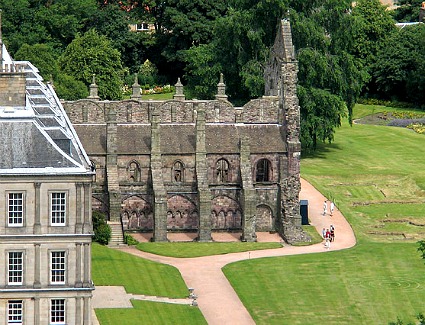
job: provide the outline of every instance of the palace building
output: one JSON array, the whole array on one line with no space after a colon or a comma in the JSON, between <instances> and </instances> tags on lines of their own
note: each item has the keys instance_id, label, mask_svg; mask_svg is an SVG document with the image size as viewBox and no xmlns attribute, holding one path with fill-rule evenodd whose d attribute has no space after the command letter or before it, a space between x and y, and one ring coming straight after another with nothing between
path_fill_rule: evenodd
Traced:
<instances>
[{"instance_id":1,"label":"palace building","mask_svg":"<svg viewBox=\"0 0 425 325\"><path fill-rule=\"evenodd\" d=\"M66 114L51 85L44 83L37 70L30 62L13 60L2 43L0 34L0 56L2 60L0 71L0 207L2 212L0 216L0 306L1 324L21 324L30 325L53 324L91 325L91 299L94 288L91 278L91 241L92 231L91 212L92 182L93 174L89 160Z\"/></svg>"}]
</instances>

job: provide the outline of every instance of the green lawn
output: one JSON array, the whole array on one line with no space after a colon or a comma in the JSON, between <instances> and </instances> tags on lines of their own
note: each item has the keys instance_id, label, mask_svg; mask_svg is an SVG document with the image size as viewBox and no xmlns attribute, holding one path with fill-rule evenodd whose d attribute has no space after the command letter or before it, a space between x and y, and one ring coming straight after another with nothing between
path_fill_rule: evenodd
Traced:
<instances>
[{"instance_id":1,"label":"green lawn","mask_svg":"<svg viewBox=\"0 0 425 325\"><path fill-rule=\"evenodd\" d=\"M156 94L146 95L142 95L142 100L151 100L149 99L156 100L169 100L173 99L174 93L165 93L163 94Z\"/></svg>"},{"instance_id":2,"label":"green lawn","mask_svg":"<svg viewBox=\"0 0 425 325\"><path fill-rule=\"evenodd\" d=\"M243 303L247 307L257 324L300 324L304 325L325 324L331 325L352 324L386 324L390 321L395 321L398 316L405 321L412 321L417 312L424 311L425 287L425 267L417 252L415 245L406 243L392 244L368 243L370 244L360 244L354 248L344 251L275 258L253 259L228 265L223 270L236 290Z\"/></svg>"},{"instance_id":3,"label":"green lawn","mask_svg":"<svg viewBox=\"0 0 425 325\"><path fill-rule=\"evenodd\" d=\"M128 293L140 294L176 298L183 298L188 296L188 290L178 270L171 266L139 258L129 254L94 243L92 246L92 278L96 286L103 286L107 285L116 286L120 285L125 287Z\"/></svg>"},{"instance_id":4,"label":"green lawn","mask_svg":"<svg viewBox=\"0 0 425 325\"><path fill-rule=\"evenodd\" d=\"M188 296L188 290L178 270L171 266L150 261L94 243L92 247L92 278L96 286L111 285L124 286L128 293L167 297L172 298L184 298ZM186 305L167 304L163 303L132 300L133 309L95 309L96 314L101 325L126 325L149 324L161 325L176 324L187 324L189 320L195 324L207 324L199 308Z\"/></svg>"},{"instance_id":5,"label":"green lawn","mask_svg":"<svg viewBox=\"0 0 425 325\"><path fill-rule=\"evenodd\" d=\"M202 314L198 308L186 305L178 305L154 302L132 300L132 302L134 309L96 309L96 314L100 323L103 325L123 325L162 324L167 325L171 324L176 325L185 325L189 323L198 325L207 324Z\"/></svg>"},{"instance_id":6,"label":"green lawn","mask_svg":"<svg viewBox=\"0 0 425 325\"><path fill-rule=\"evenodd\" d=\"M160 243L153 242L151 243L139 243L136 247L140 250L159 255L175 257L195 257L215 255L225 254L239 252L243 252L255 250L278 248L283 246L279 243L275 242L265 243L235 242L217 243L219 242L205 243L180 242L176 243Z\"/></svg>"},{"instance_id":7,"label":"green lawn","mask_svg":"<svg viewBox=\"0 0 425 325\"><path fill-rule=\"evenodd\" d=\"M301 164L302 176L328 197L333 199L352 225L359 243L351 250L308 255L245 261L226 266L224 270L244 303L258 324L387 324L400 318L405 322L413 322L417 313L425 311L425 265L418 252L416 241L425 237L425 137L408 129L369 125L349 125L345 123L336 133L334 143L323 145L316 154L302 159ZM369 114L393 109L361 105L355 108L355 118Z\"/></svg>"},{"instance_id":8,"label":"green lawn","mask_svg":"<svg viewBox=\"0 0 425 325\"><path fill-rule=\"evenodd\" d=\"M132 300L133 309L126 308L118 309L96 309L96 315L101 325L123 325L162 324L167 325L171 324L176 325L185 325L190 323L198 325L207 324L204 317L198 308L186 305L177 305L146 301Z\"/></svg>"}]
</instances>

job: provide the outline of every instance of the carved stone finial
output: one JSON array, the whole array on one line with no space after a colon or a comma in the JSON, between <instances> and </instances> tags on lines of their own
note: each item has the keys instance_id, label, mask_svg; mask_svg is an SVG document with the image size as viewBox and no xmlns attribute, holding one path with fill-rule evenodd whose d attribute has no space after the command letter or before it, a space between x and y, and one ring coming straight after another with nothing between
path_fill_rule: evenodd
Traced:
<instances>
[{"instance_id":1,"label":"carved stone finial","mask_svg":"<svg viewBox=\"0 0 425 325\"><path fill-rule=\"evenodd\" d=\"M98 95L98 86L96 84L95 78L95 74L93 74L92 77L92 84L89 86L90 92L88 99L96 100L100 100L100 97Z\"/></svg>"},{"instance_id":2,"label":"carved stone finial","mask_svg":"<svg viewBox=\"0 0 425 325\"><path fill-rule=\"evenodd\" d=\"M223 73L220 73L220 80L217 86L217 90L216 99L226 99L227 101L227 97L228 97L225 92L226 86L224 82L224 80Z\"/></svg>"},{"instance_id":3,"label":"carved stone finial","mask_svg":"<svg viewBox=\"0 0 425 325\"><path fill-rule=\"evenodd\" d=\"M184 87L180 80L180 78L178 78L177 83L175 85L175 92L176 90L174 97L173 95L173 99L178 100L185 100L185 96L183 92Z\"/></svg>"},{"instance_id":4,"label":"carved stone finial","mask_svg":"<svg viewBox=\"0 0 425 325\"><path fill-rule=\"evenodd\" d=\"M141 96L141 92L140 85L138 83L138 76L136 72L135 75L134 84L132 86L132 93L131 98L134 99L139 99L143 96Z\"/></svg>"}]
</instances>

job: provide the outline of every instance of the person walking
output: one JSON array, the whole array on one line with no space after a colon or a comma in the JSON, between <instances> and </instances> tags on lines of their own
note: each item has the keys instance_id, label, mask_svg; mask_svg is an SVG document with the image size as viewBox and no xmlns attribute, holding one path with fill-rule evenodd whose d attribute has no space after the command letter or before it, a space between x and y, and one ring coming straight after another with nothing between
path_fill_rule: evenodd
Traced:
<instances>
[{"instance_id":1,"label":"person walking","mask_svg":"<svg viewBox=\"0 0 425 325\"><path fill-rule=\"evenodd\" d=\"M330 225L330 241L333 242L335 238L335 229L333 225Z\"/></svg>"},{"instance_id":2,"label":"person walking","mask_svg":"<svg viewBox=\"0 0 425 325\"><path fill-rule=\"evenodd\" d=\"M331 201L330 206L330 214L332 217L333 213L335 206L333 201Z\"/></svg>"},{"instance_id":3,"label":"person walking","mask_svg":"<svg viewBox=\"0 0 425 325\"><path fill-rule=\"evenodd\" d=\"M326 237L326 230L327 229L323 228L322 233L322 238L325 239Z\"/></svg>"},{"instance_id":4,"label":"person walking","mask_svg":"<svg viewBox=\"0 0 425 325\"><path fill-rule=\"evenodd\" d=\"M325 247L326 249L330 249L330 233L329 229L326 229L325 242Z\"/></svg>"},{"instance_id":5,"label":"person walking","mask_svg":"<svg viewBox=\"0 0 425 325\"><path fill-rule=\"evenodd\" d=\"M327 202L325 199L323 206L323 215L325 216L327 212Z\"/></svg>"}]
</instances>

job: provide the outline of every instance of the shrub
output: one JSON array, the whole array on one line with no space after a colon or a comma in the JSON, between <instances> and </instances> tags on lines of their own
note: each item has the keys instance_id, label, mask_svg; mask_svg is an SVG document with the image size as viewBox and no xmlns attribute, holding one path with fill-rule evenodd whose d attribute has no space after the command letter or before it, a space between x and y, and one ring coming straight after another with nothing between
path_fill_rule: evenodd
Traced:
<instances>
[{"instance_id":1,"label":"shrub","mask_svg":"<svg viewBox=\"0 0 425 325\"><path fill-rule=\"evenodd\" d=\"M111 237L111 229L109 225L107 224L106 219L104 214L99 211L94 211L92 214L93 229L94 233L93 237L93 241L97 242L103 245L107 245Z\"/></svg>"},{"instance_id":2,"label":"shrub","mask_svg":"<svg viewBox=\"0 0 425 325\"><path fill-rule=\"evenodd\" d=\"M124 236L124 240L127 245L137 245L139 242L130 235L131 234L125 233Z\"/></svg>"}]
</instances>

